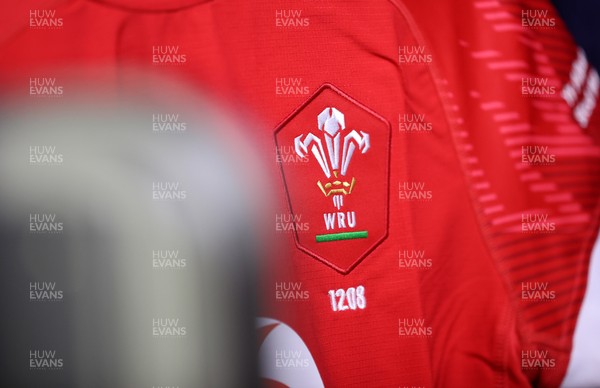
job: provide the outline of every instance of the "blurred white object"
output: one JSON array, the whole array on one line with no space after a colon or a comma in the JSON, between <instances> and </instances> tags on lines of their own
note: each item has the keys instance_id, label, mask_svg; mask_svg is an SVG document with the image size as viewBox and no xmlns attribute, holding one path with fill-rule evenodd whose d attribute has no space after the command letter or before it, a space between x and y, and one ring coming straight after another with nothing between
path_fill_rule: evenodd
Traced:
<instances>
[{"instance_id":1,"label":"blurred white object","mask_svg":"<svg viewBox=\"0 0 600 388\"><path fill-rule=\"evenodd\" d=\"M12 297L5 297L0 305L3 317L12 316L12 321L3 322L2 357L7 371L0 385L103 387L142 387L165 386L194 387L228 387L255 386L257 379L254 329L256 260L259 256L259 216L264 213L263 177L250 156L240 150L249 148L232 135L240 126L209 102L184 91L180 86L161 83L160 89L171 98L167 101L153 100L135 92L116 101L74 94L58 101L11 106L3 116L0 137L0 219L5 240L17 237L15 245L4 244L4 256L10 258L0 270L3 282L10 282ZM62 304L33 306L20 296L31 282L54 281L65 292ZM60 371L30 373L23 357L32 349L56 349L65 362ZM59 234L32 233L25 228L32 215L54 215L63 224ZM153 124L164 113L176 113L185 122L184 131L159 133ZM177 257L176 269L156 267L157 258Z\"/></svg>"}]
</instances>

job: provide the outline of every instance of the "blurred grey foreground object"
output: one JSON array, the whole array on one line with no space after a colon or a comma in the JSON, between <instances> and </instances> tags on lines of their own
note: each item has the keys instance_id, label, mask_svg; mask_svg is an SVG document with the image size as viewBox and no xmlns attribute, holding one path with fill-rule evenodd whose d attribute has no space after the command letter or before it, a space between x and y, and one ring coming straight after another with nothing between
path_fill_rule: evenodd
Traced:
<instances>
[{"instance_id":1,"label":"blurred grey foreground object","mask_svg":"<svg viewBox=\"0 0 600 388\"><path fill-rule=\"evenodd\" d=\"M201 99L190 99L175 91L178 101L165 103L121 96L118 105L84 97L12 105L2 114L0 138L0 224L1 241L0 272L0 387L239 387L256 385L255 317L255 264L260 256L257 240L256 215L261 212L259 188L260 171L252 171L226 136L220 136L237 125ZM178 122L177 130L158 131L155 122ZM167 113L179 115L165 119Z\"/></svg>"}]
</instances>

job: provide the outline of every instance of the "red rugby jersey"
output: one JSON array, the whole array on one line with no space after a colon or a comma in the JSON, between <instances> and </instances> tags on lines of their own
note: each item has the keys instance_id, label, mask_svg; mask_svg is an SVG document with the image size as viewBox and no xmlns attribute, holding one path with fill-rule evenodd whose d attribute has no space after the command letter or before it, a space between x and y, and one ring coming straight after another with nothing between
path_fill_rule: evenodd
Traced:
<instances>
[{"instance_id":1,"label":"red rugby jersey","mask_svg":"<svg viewBox=\"0 0 600 388\"><path fill-rule=\"evenodd\" d=\"M558 386L566 370L576 318L583 295L591 244L598 231L599 160L597 99L599 75L588 65L548 1L374 1L370 2L196 1L74 0L15 5L2 40L2 82L25 94L38 91L46 78L60 85L64 67L94 71L101 65L108 84L126 82L123 67L137 66L161 74L173 75L255 113L272 142L265 149L277 170L279 209L273 216L274 234L284 243L274 255L262 282L265 305L258 323L265 381L289 386L392 387L402 386L477 387Z\"/></svg>"}]
</instances>

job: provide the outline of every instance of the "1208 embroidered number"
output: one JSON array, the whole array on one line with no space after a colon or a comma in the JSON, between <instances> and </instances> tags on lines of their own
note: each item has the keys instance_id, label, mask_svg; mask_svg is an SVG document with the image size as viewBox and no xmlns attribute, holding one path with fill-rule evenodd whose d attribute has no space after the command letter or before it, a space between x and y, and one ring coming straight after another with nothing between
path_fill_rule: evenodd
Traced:
<instances>
[{"instance_id":1,"label":"1208 embroidered number","mask_svg":"<svg viewBox=\"0 0 600 388\"><path fill-rule=\"evenodd\" d=\"M355 287L351 287L346 290L342 289L334 290L330 290L328 293L330 297L331 305L334 312L347 310L366 309L366 304L365 289L362 285Z\"/></svg>"}]
</instances>

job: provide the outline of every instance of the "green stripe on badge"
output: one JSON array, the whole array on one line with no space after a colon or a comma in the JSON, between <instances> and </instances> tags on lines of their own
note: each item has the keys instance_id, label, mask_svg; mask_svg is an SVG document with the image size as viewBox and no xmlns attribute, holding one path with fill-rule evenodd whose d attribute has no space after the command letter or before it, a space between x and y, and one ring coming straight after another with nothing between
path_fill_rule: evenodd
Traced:
<instances>
[{"instance_id":1,"label":"green stripe on badge","mask_svg":"<svg viewBox=\"0 0 600 388\"><path fill-rule=\"evenodd\" d=\"M316 235L316 242L324 242L344 240L354 239L367 238L368 236L368 231L358 231L356 232L352 232L340 233L330 234Z\"/></svg>"}]
</instances>

